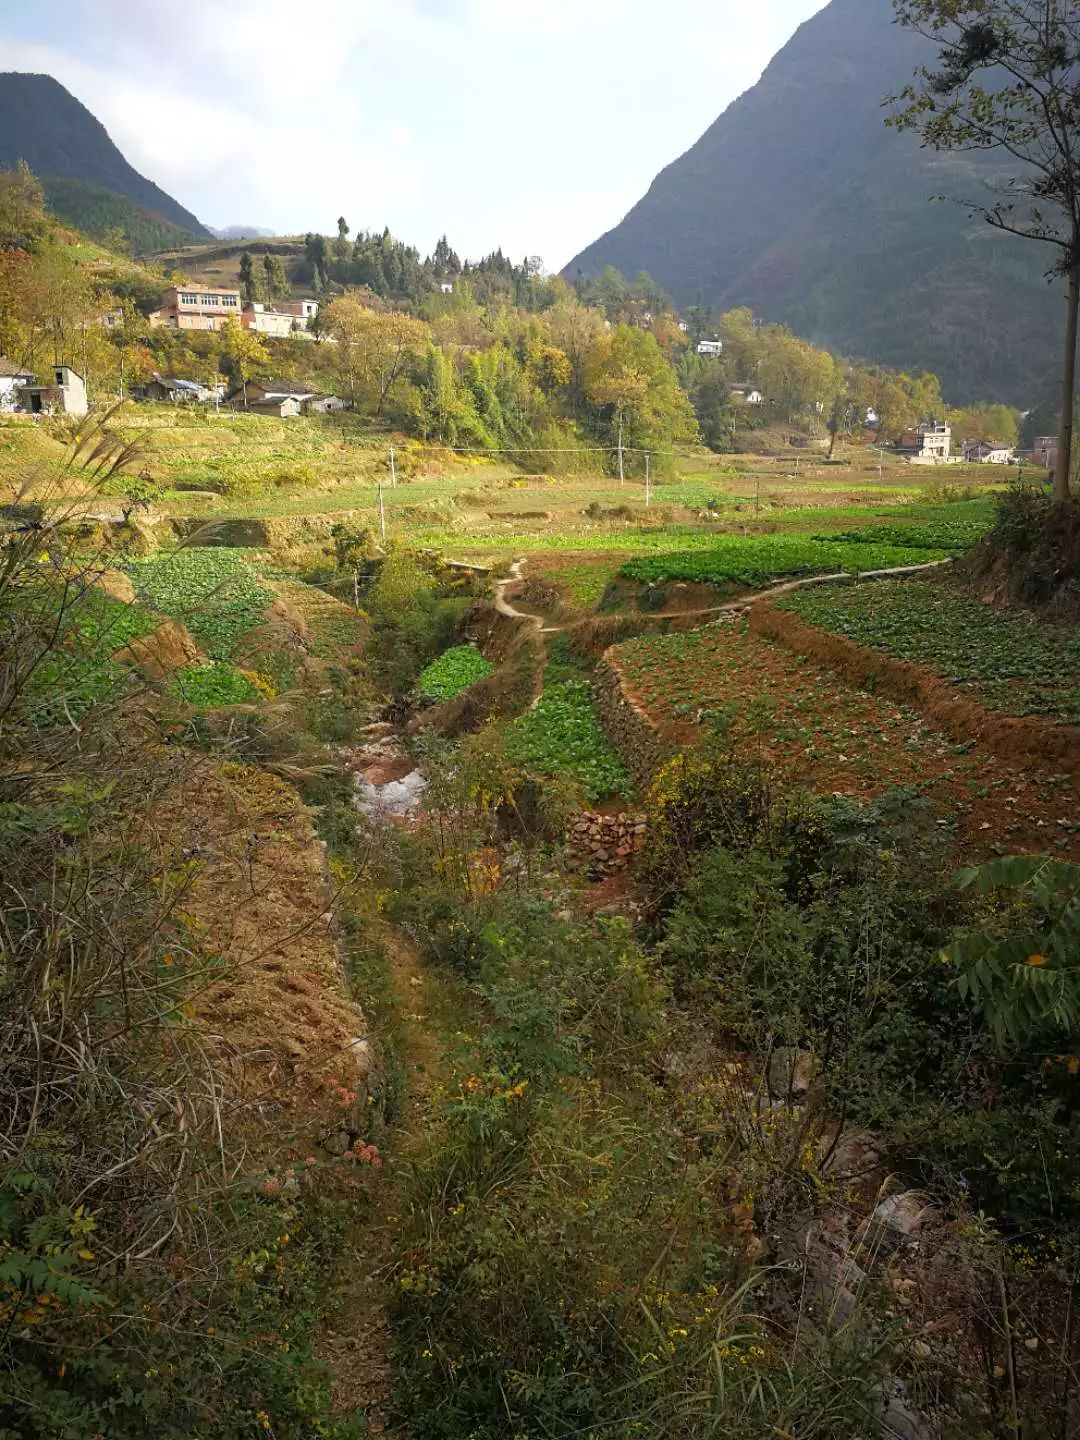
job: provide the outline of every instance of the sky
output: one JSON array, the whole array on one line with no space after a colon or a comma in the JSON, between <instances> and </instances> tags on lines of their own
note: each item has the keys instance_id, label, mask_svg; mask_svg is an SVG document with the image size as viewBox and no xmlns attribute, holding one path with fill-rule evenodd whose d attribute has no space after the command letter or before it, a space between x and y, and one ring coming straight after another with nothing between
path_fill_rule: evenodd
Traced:
<instances>
[{"instance_id":1,"label":"sky","mask_svg":"<svg viewBox=\"0 0 1080 1440\"><path fill-rule=\"evenodd\" d=\"M515 259L537 254L554 271L623 217L660 170L688 148L734 98L753 85L772 56L826 0L434 0L188 0L182 7L153 0L52 0L24 25L0 24L0 68L51 73L96 115L132 164L211 226L254 225L283 234L335 230L339 214L355 229L390 230L426 254L444 231L463 257L477 258L500 246Z\"/></svg>"}]
</instances>

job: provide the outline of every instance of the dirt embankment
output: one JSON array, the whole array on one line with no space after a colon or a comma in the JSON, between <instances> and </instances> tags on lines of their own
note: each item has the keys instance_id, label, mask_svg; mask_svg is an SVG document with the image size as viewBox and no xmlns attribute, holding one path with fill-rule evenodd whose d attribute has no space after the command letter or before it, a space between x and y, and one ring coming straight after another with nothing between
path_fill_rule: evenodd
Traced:
<instances>
[{"instance_id":1,"label":"dirt embankment","mask_svg":"<svg viewBox=\"0 0 1080 1440\"><path fill-rule=\"evenodd\" d=\"M1080 775L1080 732L1076 727L1032 717L1014 717L988 708L917 664L872 650L850 639L812 627L797 616L763 599L750 609L749 621L752 632L780 643L796 653L813 658L839 673L844 679L913 706L940 729L959 742L973 740L1000 757L1016 761L1037 760L1054 764L1063 774Z\"/></svg>"},{"instance_id":2,"label":"dirt embankment","mask_svg":"<svg viewBox=\"0 0 1080 1440\"><path fill-rule=\"evenodd\" d=\"M194 1017L216 1053L235 1099L281 1139L284 1129L328 1129L333 1115L332 1089L342 1085L365 1100L364 1085L374 1056L360 1009L348 996L334 921L332 888L324 848L315 835L309 814L290 785L252 766L195 764L165 821L179 850L196 869L185 911L204 951L217 957L217 971L193 999Z\"/></svg>"}]
</instances>

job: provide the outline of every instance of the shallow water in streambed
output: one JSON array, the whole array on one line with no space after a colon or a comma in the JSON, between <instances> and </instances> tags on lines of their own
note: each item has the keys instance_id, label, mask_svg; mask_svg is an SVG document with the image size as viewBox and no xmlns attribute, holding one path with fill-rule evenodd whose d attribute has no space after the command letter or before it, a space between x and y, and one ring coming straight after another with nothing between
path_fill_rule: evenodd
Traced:
<instances>
[{"instance_id":1,"label":"shallow water in streambed","mask_svg":"<svg viewBox=\"0 0 1080 1440\"><path fill-rule=\"evenodd\" d=\"M360 813L370 820L405 820L416 814L420 808L428 783L422 772L406 753L396 731L381 736L353 754L352 765L355 775L355 804Z\"/></svg>"}]
</instances>

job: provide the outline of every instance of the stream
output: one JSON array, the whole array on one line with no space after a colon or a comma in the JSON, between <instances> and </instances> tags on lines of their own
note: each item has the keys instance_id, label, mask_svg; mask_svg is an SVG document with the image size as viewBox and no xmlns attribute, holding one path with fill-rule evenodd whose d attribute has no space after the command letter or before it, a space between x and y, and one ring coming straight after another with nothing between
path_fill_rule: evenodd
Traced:
<instances>
[{"instance_id":1,"label":"stream","mask_svg":"<svg viewBox=\"0 0 1080 1440\"><path fill-rule=\"evenodd\" d=\"M381 733L350 754L350 764L355 776L355 802L357 810L368 819L381 822L407 820L418 812L427 788L427 780L404 749L399 731L392 724L386 723L373 728Z\"/></svg>"}]
</instances>

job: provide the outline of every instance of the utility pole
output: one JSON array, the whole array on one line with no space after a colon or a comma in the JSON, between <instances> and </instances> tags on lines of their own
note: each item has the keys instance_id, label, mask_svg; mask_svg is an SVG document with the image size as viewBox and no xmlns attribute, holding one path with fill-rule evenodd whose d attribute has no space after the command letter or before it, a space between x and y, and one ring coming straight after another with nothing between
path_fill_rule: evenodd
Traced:
<instances>
[{"instance_id":1,"label":"utility pole","mask_svg":"<svg viewBox=\"0 0 1080 1440\"><path fill-rule=\"evenodd\" d=\"M120 354L119 387L119 398L122 403L124 399L125 358L124 351L121 349Z\"/></svg>"},{"instance_id":2,"label":"utility pole","mask_svg":"<svg viewBox=\"0 0 1080 1440\"><path fill-rule=\"evenodd\" d=\"M621 410L619 416L618 443L618 459L619 479L620 485L623 485L625 480L624 465L623 437L623 420Z\"/></svg>"},{"instance_id":3,"label":"utility pole","mask_svg":"<svg viewBox=\"0 0 1080 1440\"><path fill-rule=\"evenodd\" d=\"M395 451L392 442L389 447L389 464L391 479L391 485L395 488L397 483L396 474Z\"/></svg>"},{"instance_id":4,"label":"utility pole","mask_svg":"<svg viewBox=\"0 0 1080 1440\"><path fill-rule=\"evenodd\" d=\"M651 505L651 454L646 451L645 458L645 502L647 508Z\"/></svg>"}]
</instances>

